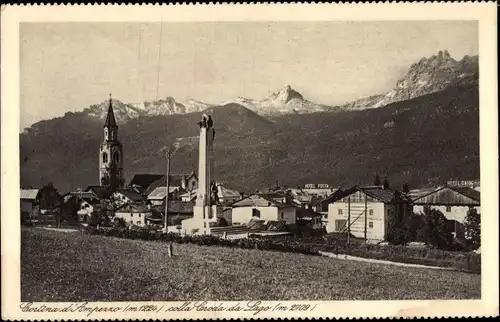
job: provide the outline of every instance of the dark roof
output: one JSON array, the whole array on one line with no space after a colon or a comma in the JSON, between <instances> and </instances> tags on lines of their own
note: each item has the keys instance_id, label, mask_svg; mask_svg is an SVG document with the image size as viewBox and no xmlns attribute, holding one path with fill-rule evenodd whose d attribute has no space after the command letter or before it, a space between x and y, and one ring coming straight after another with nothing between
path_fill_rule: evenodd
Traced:
<instances>
[{"instance_id":1,"label":"dark roof","mask_svg":"<svg viewBox=\"0 0 500 322\"><path fill-rule=\"evenodd\" d=\"M384 203L390 203L393 201L394 197L394 191L389 189L385 189L382 187L373 186L375 187L358 187L357 191L358 190L363 192L367 195Z\"/></svg>"},{"instance_id":2,"label":"dark roof","mask_svg":"<svg viewBox=\"0 0 500 322\"><path fill-rule=\"evenodd\" d=\"M368 196L380 201L384 203L395 203L395 195L396 191L389 189L385 189L380 186L367 186L363 187L355 186L351 188L346 190L339 190L330 196L326 198L320 202L321 204L325 202L330 203L334 202L353 194L357 191L360 191L364 193ZM401 193L400 196L402 202L408 203L412 201L407 197Z\"/></svg>"},{"instance_id":3,"label":"dark roof","mask_svg":"<svg viewBox=\"0 0 500 322\"><path fill-rule=\"evenodd\" d=\"M108 110L105 122L105 127L117 127L117 125L113 110L112 105L112 100L110 97Z\"/></svg>"},{"instance_id":4,"label":"dark roof","mask_svg":"<svg viewBox=\"0 0 500 322\"><path fill-rule=\"evenodd\" d=\"M182 184L183 177L187 181L192 175L193 177L193 173L189 174L172 174L170 175L169 186L172 187L180 187ZM165 175L161 175L158 179L153 182L146 188L145 189L147 194L149 194L155 189L158 187L165 186L167 185L167 176Z\"/></svg>"},{"instance_id":5,"label":"dark roof","mask_svg":"<svg viewBox=\"0 0 500 322\"><path fill-rule=\"evenodd\" d=\"M108 192L106 188L99 186L90 186L84 191L92 191L98 198L103 199L107 197L108 196Z\"/></svg>"},{"instance_id":6,"label":"dark roof","mask_svg":"<svg viewBox=\"0 0 500 322\"><path fill-rule=\"evenodd\" d=\"M142 195L134 191L128 190L118 190L117 193L121 193L122 194L134 202L143 201L144 199Z\"/></svg>"},{"instance_id":7,"label":"dark roof","mask_svg":"<svg viewBox=\"0 0 500 322\"><path fill-rule=\"evenodd\" d=\"M145 190L149 188L154 182L160 179L165 176L162 174L135 174L129 183L129 186L138 186Z\"/></svg>"},{"instance_id":8,"label":"dark roof","mask_svg":"<svg viewBox=\"0 0 500 322\"><path fill-rule=\"evenodd\" d=\"M343 197L346 193L347 192L341 189L337 189L337 190L325 198L321 200L318 202L316 203L319 204L330 203L335 201Z\"/></svg>"},{"instance_id":9,"label":"dark roof","mask_svg":"<svg viewBox=\"0 0 500 322\"><path fill-rule=\"evenodd\" d=\"M439 188L438 188L433 191L414 200L414 204L427 205L449 205L480 206L480 192L468 187L456 187L444 186Z\"/></svg>"},{"instance_id":10,"label":"dark roof","mask_svg":"<svg viewBox=\"0 0 500 322\"><path fill-rule=\"evenodd\" d=\"M480 200L480 192L472 188L468 187L450 187L450 189L454 190L463 195L479 202Z\"/></svg>"}]
</instances>

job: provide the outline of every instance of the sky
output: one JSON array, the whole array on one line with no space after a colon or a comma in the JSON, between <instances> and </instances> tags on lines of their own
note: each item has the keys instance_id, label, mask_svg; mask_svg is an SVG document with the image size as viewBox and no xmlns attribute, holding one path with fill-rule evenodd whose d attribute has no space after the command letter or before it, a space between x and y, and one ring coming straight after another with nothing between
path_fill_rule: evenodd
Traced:
<instances>
[{"instance_id":1,"label":"sky","mask_svg":"<svg viewBox=\"0 0 500 322\"><path fill-rule=\"evenodd\" d=\"M240 97L262 99L288 85L298 91L307 99L316 103L335 105L371 95L383 93L393 88L397 80L404 75L412 63L446 49L457 60L466 55L478 55L478 32L477 21L421 21L347 22L225 22L101 23L24 23L20 26L21 129L43 119L58 117L69 111L80 111L92 104L97 104L109 98L109 93L123 102L138 102L171 96L181 103L190 98L214 104Z\"/></svg>"}]
</instances>

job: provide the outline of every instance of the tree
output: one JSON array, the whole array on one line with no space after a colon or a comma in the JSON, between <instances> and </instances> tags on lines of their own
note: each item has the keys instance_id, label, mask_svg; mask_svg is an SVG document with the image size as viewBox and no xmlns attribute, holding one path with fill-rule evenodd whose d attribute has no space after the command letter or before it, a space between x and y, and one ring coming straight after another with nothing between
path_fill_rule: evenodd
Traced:
<instances>
[{"instance_id":1,"label":"tree","mask_svg":"<svg viewBox=\"0 0 500 322\"><path fill-rule=\"evenodd\" d=\"M403 193L408 194L409 192L409 185L405 182L403 185L402 189Z\"/></svg>"},{"instance_id":2,"label":"tree","mask_svg":"<svg viewBox=\"0 0 500 322\"><path fill-rule=\"evenodd\" d=\"M481 227L481 220L480 215L475 208L470 208L466 216L464 223L465 234L466 238L471 244L475 248L479 248L481 241L480 235Z\"/></svg>"},{"instance_id":3,"label":"tree","mask_svg":"<svg viewBox=\"0 0 500 322\"><path fill-rule=\"evenodd\" d=\"M62 204L62 198L55 187L52 182L48 182L46 185L41 188L40 193L39 200L41 209L52 210L58 209Z\"/></svg>"},{"instance_id":4,"label":"tree","mask_svg":"<svg viewBox=\"0 0 500 322\"><path fill-rule=\"evenodd\" d=\"M122 218L115 217L113 220L113 226L116 228L125 228L127 225L124 219Z\"/></svg>"},{"instance_id":5,"label":"tree","mask_svg":"<svg viewBox=\"0 0 500 322\"><path fill-rule=\"evenodd\" d=\"M80 210L80 203L78 198L74 196L71 196L66 202L62 204L61 209L61 219L65 220L72 223L78 223L78 210Z\"/></svg>"},{"instance_id":6,"label":"tree","mask_svg":"<svg viewBox=\"0 0 500 322\"><path fill-rule=\"evenodd\" d=\"M431 245L440 249L448 249L452 246L453 242L453 238L452 231L445 216L438 210L432 209L429 207L425 207L423 217L423 225L422 229L418 233L418 238L424 241L427 245Z\"/></svg>"},{"instance_id":7,"label":"tree","mask_svg":"<svg viewBox=\"0 0 500 322\"><path fill-rule=\"evenodd\" d=\"M381 181L379 175L377 174L374 179L374 184L375 186L379 186L381 185Z\"/></svg>"},{"instance_id":8,"label":"tree","mask_svg":"<svg viewBox=\"0 0 500 322\"><path fill-rule=\"evenodd\" d=\"M55 187L52 182L48 182L47 184L40 189L40 194L39 199L40 205L40 209L46 210L46 214L54 216L56 220L59 227L63 218L61 218L61 208L63 201L61 196Z\"/></svg>"},{"instance_id":9,"label":"tree","mask_svg":"<svg viewBox=\"0 0 500 322\"><path fill-rule=\"evenodd\" d=\"M390 187L389 182L387 177L384 178L383 187L385 189L389 189Z\"/></svg>"},{"instance_id":10,"label":"tree","mask_svg":"<svg viewBox=\"0 0 500 322\"><path fill-rule=\"evenodd\" d=\"M407 207L407 203L401 198L401 194L397 189L394 193L393 203L394 205L394 212L391 212L388 221L388 227L387 232L385 238L390 244L397 245L402 245L406 244L409 240L410 235L406 225L405 224L406 219L404 215L405 213L405 207Z\"/></svg>"}]
</instances>

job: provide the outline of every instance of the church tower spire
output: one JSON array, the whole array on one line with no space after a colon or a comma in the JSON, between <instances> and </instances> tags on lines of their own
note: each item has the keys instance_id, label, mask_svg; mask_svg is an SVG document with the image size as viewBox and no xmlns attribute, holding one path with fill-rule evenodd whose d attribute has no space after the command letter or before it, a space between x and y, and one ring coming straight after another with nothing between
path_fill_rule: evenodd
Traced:
<instances>
[{"instance_id":1,"label":"church tower spire","mask_svg":"<svg viewBox=\"0 0 500 322\"><path fill-rule=\"evenodd\" d=\"M100 185L109 189L112 191L123 187L123 161L122 146L118 138L118 126L114 115L112 98L110 93L110 96L108 110L104 125L104 139L100 146L99 165L99 179Z\"/></svg>"}]
</instances>

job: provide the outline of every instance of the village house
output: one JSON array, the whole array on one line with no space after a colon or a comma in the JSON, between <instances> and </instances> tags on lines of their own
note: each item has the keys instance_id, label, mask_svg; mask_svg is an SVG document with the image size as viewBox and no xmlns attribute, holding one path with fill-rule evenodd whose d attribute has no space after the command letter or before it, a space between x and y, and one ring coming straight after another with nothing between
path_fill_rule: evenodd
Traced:
<instances>
[{"instance_id":1,"label":"village house","mask_svg":"<svg viewBox=\"0 0 500 322\"><path fill-rule=\"evenodd\" d=\"M216 183L217 189L217 195L219 203L223 205L229 205L237 201L242 199L242 193L225 187L223 183ZM187 202L192 202L196 201L197 189L192 191L188 191L183 194L179 195L180 200Z\"/></svg>"},{"instance_id":2,"label":"village house","mask_svg":"<svg viewBox=\"0 0 500 322\"><path fill-rule=\"evenodd\" d=\"M116 206L120 207L124 204L143 203L145 200L142 195L134 191L128 190L119 190L113 193L113 198Z\"/></svg>"},{"instance_id":3,"label":"village house","mask_svg":"<svg viewBox=\"0 0 500 322\"><path fill-rule=\"evenodd\" d=\"M398 198L398 193L392 190L384 188L380 186L372 186L364 187L356 186L335 195L328 200L328 212L326 228L328 233L335 232L345 232L356 237L368 240L375 240L380 241L384 240L388 227L388 221L391 216L397 214L398 206L403 205L402 211L410 212L410 200L402 195ZM404 214L397 215L404 216Z\"/></svg>"},{"instance_id":4,"label":"village house","mask_svg":"<svg viewBox=\"0 0 500 322\"><path fill-rule=\"evenodd\" d=\"M338 197L342 195L345 192L341 189L334 189L334 192L329 195L321 200L317 201L312 205L311 209L315 211L320 214L321 214L322 218L322 222L326 227L328 223L328 210L329 204L336 200L338 200Z\"/></svg>"},{"instance_id":5,"label":"village house","mask_svg":"<svg viewBox=\"0 0 500 322\"><path fill-rule=\"evenodd\" d=\"M101 186L93 185L94 186L89 186L83 191L92 193L94 197L100 200L105 199L109 197L109 193L107 189Z\"/></svg>"},{"instance_id":6,"label":"village house","mask_svg":"<svg viewBox=\"0 0 500 322\"><path fill-rule=\"evenodd\" d=\"M176 226L181 225L183 220L189 219L194 217L194 202L185 202L178 200L169 201L167 221L169 226ZM164 199L162 205L154 208L156 209L164 215L165 211L165 201Z\"/></svg>"},{"instance_id":7,"label":"village house","mask_svg":"<svg viewBox=\"0 0 500 322\"><path fill-rule=\"evenodd\" d=\"M164 201L166 198L167 193L166 192L167 189L166 186L162 186L154 189L147 197L147 202L154 206L160 205L164 204ZM179 187L169 187L169 200L180 200L182 195L185 191L183 190Z\"/></svg>"},{"instance_id":8,"label":"village house","mask_svg":"<svg viewBox=\"0 0 500 322\"><path fill-rule=\"evenodd\" d=\"M236 202L231 205L232 223L233 225L246 224L253 218L258 218L267 221L284 221L287 225L296 224L296 208L290 204L281 203L263 194L253 194L245 198Z\"/></svg>"},{"instance_id":9,"label":"village house","mask_svg":"<svg viewBox=\"0 0 500 322\"><path fill-rule=\"evenodd\" d=\"M128 184L129 189L141 194L144 194L153 183L163 178L165 176L162 174L135 174Z\"/></svg>"},{"instance_id":10,"label":"village house","mask_svg":"<svg viewBox=\"0 0 500 322\"><path fill-rule=\"evenodd\" d=\"M300 208L296 208L297 222L296 220L298 230L306 230L317 231L323 229L324 226L322 222L322 215L310 209Z\"/></svg>"},{"instance_id":11,"label":"village house","mask_svg":"<svg viewBox=\"0 0 500 322\"><path fill-rule=\"evenodd\" d=\"M167 186L167 176L163 174L135 174L129 183L128 187L136 192L147 196L157 188ZM198 177L194 171L188 174L171 174L169 178L169 187L178 188L179 191L192 191L197 189L198 183Z\"/></svg>"},{"instance_id":12,"label":"village house","mask_svg":"<svg viewBox=\"0 0 500 322\"><path fill-rule=\"evenodd\" d=\"M124 204L116 210L115 213L115 218L120 218L124 220L127 225L133 225L143 227L146 225L147 219L153 215L153 210L149 207L145 205L129 204Z\"/></svg>"},{"instance_id":13,"label":"village house","mask_svg":"<svg viewBox=\"0 0 500 322\"><path fill-rule=\"evenodd\" d=\"M427 207L440 211L450 222L456 238L464 238L464 227L463 225L468 212L472 208L476 209L477 213L480 213L480 192L471 187L459 187L446 185L433 190L422 195L419 195L413 199L413 212L417 214L424 212L425 207Z\"/></svg>"},{"instance_id":14,"label":"village house","mask_svg":"<svg viewBox=\"0 0 500 322\"><path fill-rule=\"evenodd\" d=\"M39 195L40 189L21 189L20 194L20 207L22 219L27 219L38 216L39 211Z\"/></svg>"},{"instance_id":15,"label":"village house","mask_svg":"<svg viewBox=\"0 0 500 322\"><path fill-rule=\"evenodd\" d=\"M76 202L80 208L76 212L79 222L87 222L91 216L100 206L101 201L93 192L89 191L76 191L74 192L69 192L63 196L64 205L71 202Z\"/></svg>"}]
</instances>

